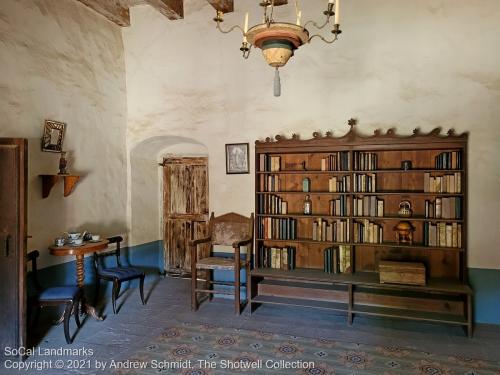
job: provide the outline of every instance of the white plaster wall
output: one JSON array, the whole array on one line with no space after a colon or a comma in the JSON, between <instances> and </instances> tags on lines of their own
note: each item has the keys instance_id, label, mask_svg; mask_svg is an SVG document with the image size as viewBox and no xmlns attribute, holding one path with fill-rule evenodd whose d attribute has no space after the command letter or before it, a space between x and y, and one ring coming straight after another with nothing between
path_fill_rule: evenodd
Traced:
<instances>
[{"instance_id":1,"label":"white plaster wall","mask_svg":"<svg viewBox=\"0 0 500 375\"><path fill-rule=\"evenodd\" d=\"M141 6L132 9L132 27L123 30L127 76L128 114L127 140L129 153L139 143L150 138L166 135L192 138L208 146L210 169L210 209L221 212L232 210L247 214L253 210L253 175L225 175L224 143L249 142L280 133L289 134L296 132L306 139L316 130L333 130L336 135L345 133L347 118L357 117L361 132L370 133L376 128L396 127L400 133L408 133L417 126L426 131L438 126L470 132L470 197L469 266L500 269L499 221L495 219L499 212L500 163L497 153L500 148L500 3L496 0L426 0L412 1L390 0L349 0L343 2L341 38L334 46L327 46L317 41L301 48L282 71L283 94L279 99L272 96L273 70L266 65L258 50L245 62L238 51L242 39L237 34L223 35L214 30L213 9L202 0L188 0L185 19L171 22L149 7ZM303 19L319 16L326 1L303 1ZM248 1L235 0L236 13L226 16L225 26L242 22ZM293 6L278 11L293 21ZM261 17L256 5L251 11L251 24ZM137 206L134 214L142 211ZM253 170L253 146L251 157Z\"/></svg>"},{"instance_id":2,"label":"white plaster wall","mask_svg":"<svg viewBox=\"0 0 500 375\"><path fill-rule=\"evenodd\" d=\"M49 256L47 248L54 237L70 229L85 229L106 235L126 232L126 146L125 132L127 115L123 47L120 28L107 21L76 1L46 0L0 0L0 137L24 137L29 139L29 195L28 232L34 236L28 242L28 249L40 249L42 266L74 259ZM63 199L62 184L56 185L47 199L42 199L40 174L58 173L59 154L40 152L40 142L45 118L68 123L64 149L70 151L70 172L84 175L72 195Z\"/></svg>"}]
</instances>

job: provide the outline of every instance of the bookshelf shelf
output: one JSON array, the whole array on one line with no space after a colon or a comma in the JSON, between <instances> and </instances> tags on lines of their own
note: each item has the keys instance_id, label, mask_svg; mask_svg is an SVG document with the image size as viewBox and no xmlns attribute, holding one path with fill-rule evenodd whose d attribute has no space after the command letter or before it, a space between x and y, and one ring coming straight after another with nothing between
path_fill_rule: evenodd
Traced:
<instances>
[{"instance_id":1,"label":"bookshelf shelf","mask_svg":"<svg viewBox=\"0 0 500 375\"><path fill-rule=\"evenodd\" d=\"M328 246L333 245L337 246L342 245L362 247L376 247L410 249L427 249L431 250L452 251L456 251L461 252L465 249L456 247L434 246L427 246L420 244L415 244L411 245L405 244L399 244L395 242L373 243L347 242L342 242L322 241L314 240L306 238L290 239L270 239L260 238L256 241L280 242L289 243L303 243L320 244Z\"/></svg>"},{"instance_id":2,"label":"bookshelf shelf","mask_svg":"<svg viewBox=\"0 0 500 375\"><path fill-rule=\"evenodd\" d=\"M252 275L257 276L280 279L284 278L322 282L327 282L337 284L351 284L361 286L382 288L389 289L400 289L416 291L429 291L445 293L459 293L472 294L471 288L467 285L453 279L439 278L431 278L427 280L426 286L403 285L385 284L379 284L378 272L357 272L350 274L327 274L321 270L315 269L299 268L292 270L286 270L267 268L257 268L252 271Z\"/></svg>"},{"instance_id":3,"label":"bookshelf shelf","mask_svg":"<svg viewBox=\"0 0 500 375\"><path fill-rule=\"evenodd\" d=\"M309 215L303 214L289 213L291 214L257 214L257 216L262 217L268 217L285 218L289 217L300 218L319 218L338 219L345 219L349 217L347 216L339 216L329 215L313 214Z\"/></svg>"},{"instance_id":4,"label":"bookshelf shelf","mask_svg":"<svg viewBox=\"0 0 500 375\"><path fill-rule=\"evenodd\" d=\"M365 192L338 192L316 191L307 192L299 191L261 191L255 193L258 194L290 194L313 195L372 195L414 195L437 196L449 197L458 196L463 196L463 193L438 193L432 192L416 191L401 190L397 191L387 191Z\"/></svg>"},{"instance_id":5,"label":"bookshelf shelf","mask_svg":"<svg viewBox=\"0 0 500 375\"><path fill-rule=\"evenodd\" d=\"M311 195L352 195L352 193L344 192L338 192L318 191L305 192L303 191L275 191L269 192L265 191L267 192L257 192L257 194L290 194Z\"/></svg>"},{"instance_id":6,"label":"bookshelf shelf","mask_svg":"<svg viewBox=\"0 0 500 375\"><path fill-rule=\"evenodd\" d=\"M352 324L355 315L368 315L428 321L463 326L470 337L472 333L472 292L467 280L467 134L456 135L453 130L442 136L437 129L425 135L416 130L409 136L398 136L392 129L386 133L376 131L373 136L360 136L352 124L349 133L341 137L315 135L309 140L277 136L276 140L256 141L255 156L256 245L249 289L251 310L260 304L305 306L346 312L348 323ZM426 271L426 285L380 284L378 263L385 260L423 263ZM395 229L402 221L411 223L412 243L398 243ZM404 200L411 203L412 217L401 217L397 213ZM313 207L310 215L302 212L308 194ZM411 163L412 168L406 170L401 167ZM457 217L452 219L425 216ZM306 186L311 192L302 191Z\"/></svg>"},{"instance_id":7,"label":"bookshelf shelf","mask_svg":"<svg viewBox=\"0 0 500 375\"><path fill-rule=\"evenodd\" d=\"M350 170L348 171L337 171L315 170L297 170L289 171L291 170L287 171L272 171L274 172L266 171L257 171L256 174L265 174L263 175L270 174L280 174L284 175L289 174L298 174L302 175L319 174L348 174L354 172Z\"/></svg>"},{"instance_id":8,"label":"bookshelf shelf","mask_svg":"<svg viewBox=\"0 0 500 375\"><path fill-rule=\"evenodd\" d=\"M311 218L340 219L352 218L358 220L368 219L369 220L397 220L418 221L441 222L454 222L461 223L464 221L461 219L454 219L436 218L432 218L420 216L414 216L407 218L403 218L399 216L358 216L346 216L348 215L340 216L331 215L313 214L309 215L294 213L287 214L258 214L255 216L262 217L268 217L285 218L289 217L302 218Z\"/></svg>"},{"instance_id":9,"label":"bookshelf shelf","mask_svg":"<svg viewBox=\"0 0 500 375\"><path fill-rule=\"evenodd\" d=\"M302 170L284 171L256 171L256 174L294 174L301 174L305 175L312 174L338 174L361 173L445 173L464 172L464 169L435 169L416 168L407 170L397 169L385 169L363 170L351 170L339 171L317 170L308 170L300 171Z\"/></svg>"},{"instance_id":10,"label":"bookshelf shelf","mask_svg":"<svg viewBox=\"0 0 500 375\"><path fill-rule=\"evenodd\" d=\"M446 197L451 196L449 197L456 196L463 196L463 193L448 193L426 192L422 191L424 190L418 191L402 190L385 191L383 190L379 190L375 192L354 192L349 194L354 195L414 195L437 196L442 196Z\"/></svg>"}]
</instances>

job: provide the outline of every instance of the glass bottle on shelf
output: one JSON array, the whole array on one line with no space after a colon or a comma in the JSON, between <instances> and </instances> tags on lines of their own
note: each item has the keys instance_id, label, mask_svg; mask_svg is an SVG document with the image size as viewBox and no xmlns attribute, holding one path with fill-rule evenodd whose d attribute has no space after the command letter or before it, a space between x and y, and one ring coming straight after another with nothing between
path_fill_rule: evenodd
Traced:
<instances>
[{"instance_id":1,"label":"glass bottle on shelf","mask_svg":"<svg viewBox=\"0 0 500 375\"><path fill-rule=\"evenodd\" d=\"M306 195L303 206L303 213L306 215L311 215L312 213L312 202L309 195Z\"/></svg>"},{"instance_id":2,"label":"glass bottle on shelf","mask_svg":"<svg viewBox=\"0 0 500 375\"><path fill-rule=\"evenodd\" d=\"M306 178L303 178L302 184L303 188L303 192L309 192L310 190L310 185L311 183L309 178L305 177Z\"/></svg>"}]
</instances>

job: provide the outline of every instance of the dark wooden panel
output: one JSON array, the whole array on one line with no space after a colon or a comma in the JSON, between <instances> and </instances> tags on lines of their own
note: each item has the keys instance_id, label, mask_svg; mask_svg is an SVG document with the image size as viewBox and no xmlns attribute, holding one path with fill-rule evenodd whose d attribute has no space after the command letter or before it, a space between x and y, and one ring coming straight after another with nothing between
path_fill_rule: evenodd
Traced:
<instances>
[{"instance_id":1,"label":"dark wooden panel","mask_svg":"<svg viewBox=\"0 0 500 375\"><path fill-rule=\"evenodd\" d=\"M130 26L130 18L129 9L121 5L120 2L113 0L77 0L79 1L99 14L103 16L112 22L120 26Z\"/></svg>"},{"instance_id":2,"label":"dark wooden panel","mask_svg":"<svg viewBox=\"0 0 500 375\"><path fill-rule=\"evenodd\" d=\"M258 284L258 295L264 295L305 299L309 299L334 302L347 303L348 301L348 296L347 289L334 288L331 286L324 286L316 284L309 284L288 282L268 281L265 280Z\"/></svg>"},{"instance_id":3,"label":"dark wooden panel","mask_svg":"<svg viewBox=\"0 0 500 375\"><path fill-rule=\"evenodd\" d=\"M212 6L215 9L224 13L230 13L234 11L234 0L207 0Z\"/></svg>"},{"instance_id":4,"label":"dark wooden panel","mask_svg":"<svg viewBox=\"0 0 500 375\"><path fill-rule=\"evenodd\" d=\"M0 344L2 348L9 346L14 348L25 345L26 341L25 335L26 329L25 324L25 303L26 299L25 282L26 222L26 207L27 141L22 139L0 139L0 300L2 304L0 311Z\"/></svg>"},{"instance_id":5,"label":"dark wooden panel","mask_svg":"<svg viewBox=\"0 0 500 375\"><path fill-rule=\"evenodd\" d=\"M354 294L354 303L361 305L383 307L388 307L418 311L423 311L445 313L459 315L463 314L464 309L464 305L463 301L442 299L432 299L427 296L423 298L417 298L362 292L358 292Z\"/></svg>"},{"instance_id":6,"label":"dark wooden panel","mask_svg":"<svg viewBox=\"0 0 500 375\"><path fill-rule=\"evenodd\" d=\"M184 18L183 9L183 0L145 0L145 2L153 7L163 15L170 20L175 20Z\"/></svg>"}]
</instances>

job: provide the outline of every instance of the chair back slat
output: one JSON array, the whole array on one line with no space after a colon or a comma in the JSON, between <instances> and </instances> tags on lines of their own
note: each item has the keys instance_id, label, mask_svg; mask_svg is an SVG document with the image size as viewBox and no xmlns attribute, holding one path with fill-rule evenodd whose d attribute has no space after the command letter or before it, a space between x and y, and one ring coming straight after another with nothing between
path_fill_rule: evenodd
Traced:
<instances>
[{"instance_id":1,"label":"chair back slat","mask_svg":"<svg viewBox=\"0 0 500 375\"><path fill-rule=\"evenodd\" d=\"M234 213L229 213L215 218L212 212L210 223L210 229L212 241L211 241L213 245L232 245L233 242L252 236L253 219Z\"/></svg>"},{"instance_id":2,"label":"chair back slat","mask_svg":"<svg viewBox=\"0 0 500 375\"><path fill-rule=\"evenodd\" d=\"M116 259L117 266L120 267L122 266L120 257L121 255L121 242L123 241L123 237L121 236L115 236L107 238L109 244L116 244L116 249L111 251L103 252L100 253L94 252L93 261L95 270L99 270L100 268L100 264L99 259L108 257L109 256L115 255Z\"/></svg>"},{"instance_id":3,"label":"chair back slat","mask_svg":"<svg viewBox=\"0 0 500 375\"><path fill-rule=\"evenodd\" d=\"M43 289L38 280L37 267L37 259L39 255L40 254L38 250L34 250L32 251L26 255L26 263L30 263L31 261L31 271L29 275L37 292L39 292Z\"/></svg>"}]
</instances>

